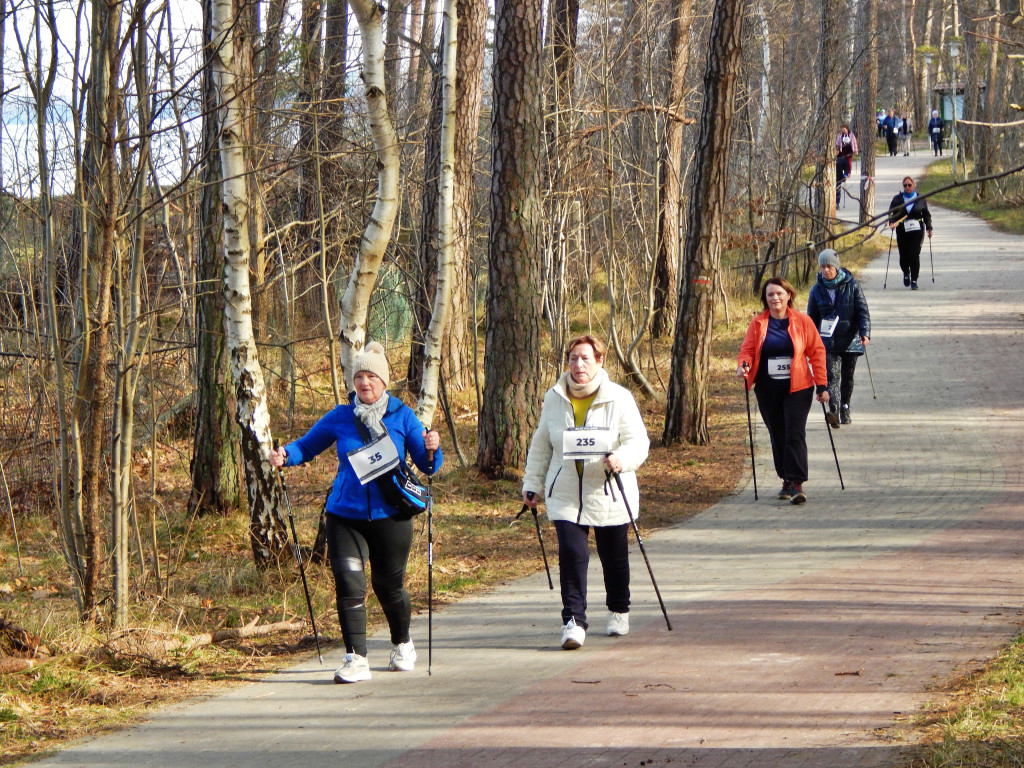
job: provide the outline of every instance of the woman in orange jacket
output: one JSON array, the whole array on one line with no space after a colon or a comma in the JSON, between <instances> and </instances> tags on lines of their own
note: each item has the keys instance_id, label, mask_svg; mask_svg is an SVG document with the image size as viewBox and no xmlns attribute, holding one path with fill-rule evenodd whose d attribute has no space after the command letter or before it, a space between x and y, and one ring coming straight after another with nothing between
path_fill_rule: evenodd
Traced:
<instances>
[{"instance_id":1,"label":"woman in orange jacket","mask_svg":"<svg viewBox=\"0 0 1024 768\"><path fill-rule=\"evenodd\" d=\"M778 497L801 505L807 498L802 486L807 479L806 421L816 390L818 402L828 403L826 353L817 328L809 317L794 308L795 290L785 278L772 277L762 285L761 298L764 311L752 320L739 352L737 374L748 388L753 385L760 412L769 432L776 472L784 482Z\"/></svg>"}]
</instances>

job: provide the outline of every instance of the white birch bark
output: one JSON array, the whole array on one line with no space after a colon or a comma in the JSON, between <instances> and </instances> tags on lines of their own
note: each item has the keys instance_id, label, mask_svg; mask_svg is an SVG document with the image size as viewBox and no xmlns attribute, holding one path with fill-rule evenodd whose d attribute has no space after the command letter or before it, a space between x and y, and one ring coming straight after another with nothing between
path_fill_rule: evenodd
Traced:
<instances>
[{"instance_id":1,"label":"white birch bark","mask_svg":"<svg viewBox=\"0 0 1024 768\"><path fill-rule=\"evenodd\" d=\"M456 107L456 61L458 46L458 24L455 0L444 0L444 18L442 97L442 118L441 122L439 190L437 217L438 226L437 237L438 250L436 283L431 320L424 337L423 371L416 415L426 427L430 427L438 401L439 377L443 337L447 323L452 293L453 267L455 256L454 208Z\"/></svg>"},{"instance_id":2,"label":"white birch bark","mask_svg":"<svg viewBox=\"0 0 1024 768\"><path fill-rule=\"evenodd\" d=\"M213 73L221 122L219 145L222 172L223 234L225 262L223 288L225 297L224 324L230 359L229 365L236 389L236 417L242 432L241 444L250 511L250 534L257 566L265 566L287 549L287 532L279 510L277 488L267 456L271 447L271 435L264 378L258 357L253 331L249 270L251 249L247 186L247 165L244 150L245 120L238 91L237 61L234 40L234 6L232 0L211 0L213 13Z\"/></svg>"},{"instance_id":3,"label":"white birch bark","mask_svg":"<svg viewBox=\"0 0 1024 768\"><path fill-rule=\"evenodd\" d=\"M366 342L366 321L371 295L386 249L391 237L398 207L398 188L400 159L397 136L388 110L384 73L384 41L382 31L382 9L372 0L351 0L350 5L359 24L363 51L363 80L371 130L378 163L378 185L376 201L362 238L354 266L341 302L340 338L341 342L340 356L347 393L353 389L352 361L362 350Z\"/></svg>"}]
</instances>

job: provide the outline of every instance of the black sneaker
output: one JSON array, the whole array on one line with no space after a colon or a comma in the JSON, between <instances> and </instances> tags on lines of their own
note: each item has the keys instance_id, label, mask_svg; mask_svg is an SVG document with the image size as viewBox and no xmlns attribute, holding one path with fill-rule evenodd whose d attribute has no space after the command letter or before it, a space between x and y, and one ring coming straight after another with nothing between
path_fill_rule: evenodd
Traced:
<instances>
[{"instance_id":1,"label":"black sneaker","mask_svg":"<svg viewBox=\"0 0 1024 768\"><path fill-rule=\"evenodd\" d=\"M840 419L841 423L847 425L852 424L852 418L850 409L849 405L844 404L841 409L840 415Z\"/></svg>"},{"instance_id":2,"label":"black sneaker","mask_svg":"<svg viewBox=\"0 0 1024 768\"><path fill-rule=\"evenodd\" d=\"M903 283L905 287L909 287L911 284L909 273L904 273L903 278Z\"/></svg>"},{"instance_id":3,"label":"black sneaker","mask_svg":"<svg viewBox=\"0 0 1024 768\"><path fill-rule=\"evenodd\" d=\"M832 429L838 429L840 426L840 419L839 414L833 411L827 411L825 417L828 424Z\"/></svg>"},{"instance_id":4,"label":"black sneaker","mask_svg":"<svg viewBox=\"0 0 1024 768\"><path fill-rule=\"evenodd\" d=\"M791 504L798 505L805 503L807 501L807 497L802 488L802 484L794 483L792 486L792 495L790 499Z\"/></svg>"},{"instance_id":5,"label":"black sneaker","mask_svg":"<svg viewBox=\"0 0 1024 768\"><path fill-rule=\"evenodd\" d=\"M912 290L918 290L918 285L917 281L911 281L911 282L910 286Z\"/></svg>"},{"instance_id":6,"label":"black sneaker","mask_svg":"<svg viewBox=\"0 0 1024 768\"><path fill-rule=\"evenodd\" d=\"M784 482L778 496L779 500L787 500L791 499L793 486L789 481L784 481Z\"/></svg>"}]
</instances>

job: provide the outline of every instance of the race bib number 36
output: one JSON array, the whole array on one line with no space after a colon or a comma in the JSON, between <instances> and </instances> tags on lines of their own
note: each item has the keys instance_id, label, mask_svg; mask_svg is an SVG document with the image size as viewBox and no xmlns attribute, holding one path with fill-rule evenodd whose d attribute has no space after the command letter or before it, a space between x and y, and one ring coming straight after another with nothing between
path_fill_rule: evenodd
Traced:
<instances>
[{"instance_id":1,"label":"race bib number 36","mask_svg":"<svg viewBox=\"0 0 1024 768\"><path fill-rule=\"evenodd\" d=\"M369 443L358 449L348 452L347 457L360 483L364 485L378 477L388 472L399 463L399 458L397 448L387 433L376 438Z\"/></svg>"},{"instance_id":2,"label":"race bib number 36","mask_svg":"<svg viewBox=\"0 0 1024 768\"><path fill-rule=\"evenodd\" d=\"M600 427L567 428L563 434L563 459L586 460L603 458L607 453L611 452L613 440L611 430Z\"/></svg>"}]
</instances>

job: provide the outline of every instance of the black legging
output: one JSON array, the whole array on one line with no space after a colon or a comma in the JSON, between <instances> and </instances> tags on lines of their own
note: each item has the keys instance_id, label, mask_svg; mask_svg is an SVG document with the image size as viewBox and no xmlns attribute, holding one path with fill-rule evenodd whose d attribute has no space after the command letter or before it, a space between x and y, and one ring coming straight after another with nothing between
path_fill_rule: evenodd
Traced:
<instances>
[{"instance_id":1,"label":"black legging","mask_svg":"<svg viewBox=\"0 0 1024 768\"><path fill-rule=\"evenodd\" d=\"M896 237L899 251L899 264L904 275L909 275L911 281L917 282L920 269L920 254L925 234L923 224L921 229L911 232L903 232L901 226L897 231Z\"/></svg>"},{"instance_id":2,"label":"black legging","mask_svg":"<svg viewBox=\"0 0 1024 768\"><path fill-rule=\"evenodd\" d=\"M577 624L585 629L589 626L586 615L587 603L587 575L589 560L588 537L590 526L579 525L571 521L555 520L554 524L558 541L559 578L563 605L562 614L563 624L572 617ZM597 551L602 565L608 610L618 613L628 613L630 603L628 545L628 522L619 525L605 526L593 526Z\"/></svg>"},{"instance_id":3,"label":"black legging","mask_svg":"<svg viewBox=\"0 0 1024 768\"><path fill-rule=\"evenodd\" d=\"M388 518L376 520L357 520L326 514L326 530L328 554L335 581L338 617L347 652L367 656L365 599L367 591L365 568L368 560L371 570L371 584L389 625L392 644L408 642L411 617L411 599L404 586L404 578L413 535L413 521Z\"/></svg>"},{"instance_id":4,"label":"black legging","mask_svg":"<svg viewBox=\"0 0 1024 768\"><path fill-rule=\"evenodd\" d=\"M806 422L813 399L814 388L810 387L789 393L789 380L756 383L754 390L760 412L769 432L775 468L778 476L785 481L801 484L808 479L808 467L806 437Z\"/></svg>"}]
</instances>

